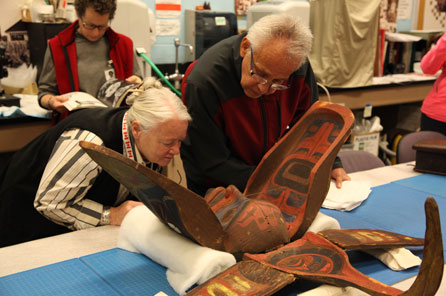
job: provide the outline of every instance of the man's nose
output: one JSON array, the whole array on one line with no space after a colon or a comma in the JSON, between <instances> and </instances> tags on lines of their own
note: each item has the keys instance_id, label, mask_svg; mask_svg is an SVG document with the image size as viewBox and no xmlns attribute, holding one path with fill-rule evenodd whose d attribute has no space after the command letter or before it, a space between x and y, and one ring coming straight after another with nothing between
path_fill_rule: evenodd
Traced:
<instances>
[{"instance_id":1,"label":"man's nose","mask_svg":"<svg viewBox=\"0 0 446 296\"><path fill-rule=\"evenodd\" d=\"M102 34L103 33L99 28L95 27L92 31L92 32L94 36L98 36Z\"/></svg>"},{"instance_id":2,"label":"man's nose","mask_svg":"<svg viewBox=\"0 0 446 296\"><path fill-rule=\"evenodd\" d=\"M271 94L275 92L275 89L271 88L271 85L269 84L258 84L258 87L262 94Z\"/></svg>"}]
</instances>

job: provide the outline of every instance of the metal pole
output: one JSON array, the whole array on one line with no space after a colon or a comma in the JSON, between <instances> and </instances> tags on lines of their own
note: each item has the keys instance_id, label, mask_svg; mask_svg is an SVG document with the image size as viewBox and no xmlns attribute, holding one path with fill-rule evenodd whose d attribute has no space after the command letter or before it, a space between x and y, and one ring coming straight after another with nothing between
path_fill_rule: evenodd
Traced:
<instances>
[{"instance_id":1,"label":"metal pole","mask_svg":"<svg viewBox=\"0 0 446 296\"><path fill-rule=\"evenodd\" d=\"M137 49L137 51L138 55L142 57L143 59L147 61L152 68L163 81L175 92L175 94L181 98L181 92L176 89L167 79L161 72L157 67L145 54L145 53L140 50Z\"/></svg>"}]
</instances>

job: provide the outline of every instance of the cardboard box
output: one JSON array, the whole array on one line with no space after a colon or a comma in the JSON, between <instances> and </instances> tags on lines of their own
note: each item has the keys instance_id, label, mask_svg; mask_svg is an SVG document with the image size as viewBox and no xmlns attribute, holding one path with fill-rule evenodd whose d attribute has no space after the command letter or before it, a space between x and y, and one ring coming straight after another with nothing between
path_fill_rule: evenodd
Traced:
<instances>
[{"instance_id":1,"label":"cardboard box","mask_svg":"<svg viewBox=\"0 0 446 296\"><path fill-rule=\"evenodd\" d=\"M342 145L340 151L350 151L354 150L353 144L348 141Z\"/></svg>"},{"instance_id":2,"label":"cardboard box","mask_svg":"<svg viewBox=\"0 0 446 296\"><path fill-rule=\"evenodd\" d=\"M377 156L378 156L380 137L380 133L378 132L370 132L368 133L352 134L350 138L350 143L354 144L353 145L353 150L362 150L367 151Z\"/></svg>"}]
</instances>

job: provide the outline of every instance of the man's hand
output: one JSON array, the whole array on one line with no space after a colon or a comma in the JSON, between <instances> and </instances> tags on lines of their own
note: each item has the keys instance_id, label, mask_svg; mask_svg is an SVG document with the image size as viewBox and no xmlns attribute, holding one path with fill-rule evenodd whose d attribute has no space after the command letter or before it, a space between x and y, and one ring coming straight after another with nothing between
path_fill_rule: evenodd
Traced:
<instances>
[{"instance_id":1,"label":"man's hand","mask_svg":"<svg viewBox=\"0 0 446 296\"><path fill-rule=\"evenodd\" d=\"M342 187L342 182L345 181L350 181L351 179L347 174L343 168L337 168L332 170L331 177L335 180L337 189Z\"/></svg>"},{"instance_id":2,"label":"man's hand","mask_svg":"<svg viewBox=\"0 0 446 296\"><path fill-rule=\"evenodd\" d=\"M144 205L142 204L144 203L130 200L124 202L120 205L117 207L111 207L110 210L110 225L115 225L119 226L122 222L127 213L132 209L137 206Z\"/></svg>"},{"instance_id":3,"label":"man's hand","mask_svg":"<svg viewBox=\"0 0 446 296\"><path fill-rule=\"evenodd\" d=\"M48 94L46 95L45 95L41 98L41 102L42 106L43 106L49 110L53 110L59 112L59 113L63 113L68 111L63 104L64 102L68 100L68 98L63 96L64 95L59 96Z\"/></svg>"}]
</instances>

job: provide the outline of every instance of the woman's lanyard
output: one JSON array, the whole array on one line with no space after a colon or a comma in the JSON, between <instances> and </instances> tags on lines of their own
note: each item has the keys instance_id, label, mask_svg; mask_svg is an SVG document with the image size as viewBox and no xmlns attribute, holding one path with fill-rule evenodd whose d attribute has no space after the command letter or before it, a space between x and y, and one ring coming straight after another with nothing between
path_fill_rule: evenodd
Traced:
<instances>
[{"instance_id":1,"label":"woman's lanyard","mask_svg":"<svg viewBox=\"0 0 446 296\"><path fill-rule=\"evenodd\" d=\"M122 123L122 134L124 146L126 150L127 154L127 157L133 160L135 160L135 155L131 144L129 130L128 132L127 117L127 111L124 115Z\"/></svg>"}]
</instances>

